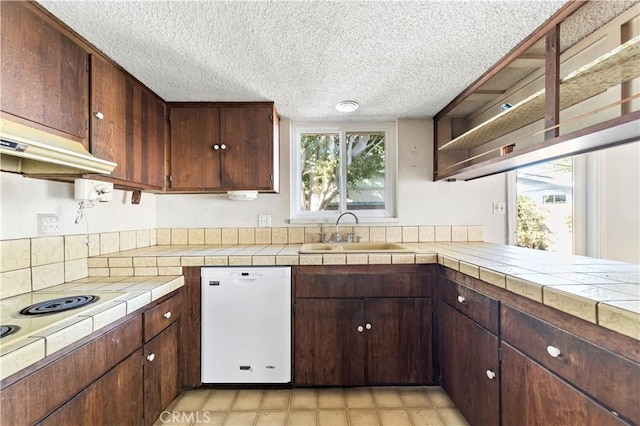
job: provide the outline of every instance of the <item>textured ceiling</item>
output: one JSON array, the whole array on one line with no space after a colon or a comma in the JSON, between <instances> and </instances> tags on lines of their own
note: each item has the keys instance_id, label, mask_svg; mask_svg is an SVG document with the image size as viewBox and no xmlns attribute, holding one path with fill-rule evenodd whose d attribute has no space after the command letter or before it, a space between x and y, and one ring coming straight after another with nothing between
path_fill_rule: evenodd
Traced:
<instances>
[{"instance_id":1,"label":"textured ceiling","mask_svg":"<svg viewBox=\"0 0 640 426\"><path fill-rule=\"evenodd\" d=\"M167 101L274 101L281 115L298 120L361 120L432 116L565 3L561 0L519 1L336 1L63 1L41 0L42 5ZM345 115L334 111L334 104L343 99L354 99L362 105L356 113Z\"/></svg>"}]
</instances>

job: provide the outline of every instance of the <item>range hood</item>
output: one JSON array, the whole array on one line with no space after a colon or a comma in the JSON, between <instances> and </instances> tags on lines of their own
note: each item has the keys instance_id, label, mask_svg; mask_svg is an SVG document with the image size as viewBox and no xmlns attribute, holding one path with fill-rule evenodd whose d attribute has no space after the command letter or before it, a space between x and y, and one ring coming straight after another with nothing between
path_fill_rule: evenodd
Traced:
<instances>
[{"instance_id":1,"label":"range hood","mask_svg":"<svg viewBox=\"0 0 640 426\"><path fill-rule=\"evenodd\" d=\"M117 165L116 163L100 159L90 154L81 143L26 126L9 120L3 117L0 121L0 170L28 174L68 174L91 173L110 174Z\"/></svg>"}]
</instances>

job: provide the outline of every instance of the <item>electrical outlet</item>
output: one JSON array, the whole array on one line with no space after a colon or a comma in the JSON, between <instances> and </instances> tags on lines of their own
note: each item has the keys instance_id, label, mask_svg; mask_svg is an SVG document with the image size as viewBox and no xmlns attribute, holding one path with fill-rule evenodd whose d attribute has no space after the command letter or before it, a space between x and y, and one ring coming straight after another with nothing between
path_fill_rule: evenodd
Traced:
<instances>
[{"instance_id":1,"label":"electrical outlet","mask_svg":"<svg viewBox=\"0 0 640 426\"><path fill-rule=\"evenodd\" d=\"M271 215L259 215L258 218L258 226L261 227L271 227Z\"/></svg>"},{"instance_id":2,"label":"electrical outlet","mask_svg":"<svg viewBox=\"0 0 640 426\"><path fill-rule=\"evenodd\" d=\"M496 215L502 215L506 214L506 203L502 202L493 202L492 206L493 208L493 214Z\"/></svg>"},{"instance_id":3,"label":"electrical outlet","mask_svg":"<svg viewBox=\"0 0 640 426\"><path fill-rule=\"evenodd\" d=\"M49 235L58 233L60 230L60 220L58 216L53 214L37 214L38 226L38 235Z\"/></svg>"}]
</instances>

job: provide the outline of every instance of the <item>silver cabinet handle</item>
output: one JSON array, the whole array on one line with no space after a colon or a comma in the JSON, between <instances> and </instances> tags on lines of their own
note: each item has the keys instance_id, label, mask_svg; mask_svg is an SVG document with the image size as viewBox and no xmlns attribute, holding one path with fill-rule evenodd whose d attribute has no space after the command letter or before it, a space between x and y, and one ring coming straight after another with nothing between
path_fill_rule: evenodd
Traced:
<instances>
[{"instance_id":1,"label":"silver cabinet handle","mask_svg":"<svg viewBox=\"0 0 640 426\"><path fill-rule=\"evenodd\" d=\"M220 146L222 150L226 150L227 146L225 144L221 144Z\"/></svg>"},{"instance_id":2,"label":"silver cabinet handle","mask_svg":"<svg viewBox=\"0 0 640 426\"><path fill-rule=\"evenodd\" d=\"M491 380L493 380L496 376L496 374L491 370L487 370L486 373L487 377Z\"/></svg>"},{"instance_id":3,"label":"silver cabinet handle","mask_svg":"<svg viewBox=\"0 0 640 426\"><path fill-rule=\"evenodd\" d=\"M462 296L460 295L457 297L457 301L460 303L465 303L466 299Z\"/></svg>"},{"instance_id":4,"label":"silver cabinet handle","mask_svg":"<svg viewBox=\"0 0 640 426\"><path fill-rule=\"evenodd\" d=\"M211 147L215 150L219 150L220 148L221 147L217 144L215 144Z\"/></svg>"},{"instance_id":5,"label":"silver cabinet handle","mask_svg":"<svg viewBox=\"0 0 640 426\"><path fill-rule=\"evenodd\" d=\"M372 326L370 323L367 323L365 326L365 327L367 330L371 330Z\"/></svg>"},{"instance_id":6,"label":"silver cabinet handle","mask_svg":"<svg viewBox=\"0 0 640 426\"><path fill-rule=\"evenodd\" d=\"M155 355L156 354L152 353L151 354L147 356L147 360L151 362L155 359Z\"/></svg>"},{"instance_id":7,"label":"silver cabinet handle","mask_svg":"<svg viewBox=\"0 0 640 426\"><path fill-rule=\"evenodd\" d=\"M357 329L358 332L363 332L364 328L362 326L358 326Z\"/></svg>"},{"instance_id":8,"label":"silver cabinet handle","mask_svg":"<svg viewBox=\"0 0 640 426\"><path fill-rule=\"evenodd\" d=\"M168 312L164 313L163 316L163 317L167 319L171 318L172 314L169 310Z\"/></svg>"},{"instance_id":9,"label":"silver cabinet handle","mask_svg":"<svg viewBox=\"0 0 640 426\"><path fill-rule=\"evenodd\" d=\"M549 345L551 346L547 346L547 351L550 356L556 358L562 355L562 352L556 347Z\"/></svg>"},{"instance_id":10,"label":"silver cabinet handle","mask_svg":"<svg viewBox=\"0 0 640 426\"><path fill-rule=\"evenodd\" d=\"M101 112L95 112L94 114L95 118L100 119L98 120L103 120L104 118L104 114Z\"/></svg>"}]
</instances>

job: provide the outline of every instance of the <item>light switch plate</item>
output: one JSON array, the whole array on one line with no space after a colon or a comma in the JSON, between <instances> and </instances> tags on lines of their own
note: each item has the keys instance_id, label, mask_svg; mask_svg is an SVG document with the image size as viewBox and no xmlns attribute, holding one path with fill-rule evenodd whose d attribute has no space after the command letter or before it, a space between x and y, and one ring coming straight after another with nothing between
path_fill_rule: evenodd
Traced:
<instances>
[{"instance_id":1,"label":"light switch plate","mask_svg":"<svg viewBox=\"0 0 640 426\"><path fill-rule=\"evenodd\" d=\"M506 203L502 202L494 202L492 206L493 208L493 214L496 215L502 215L506 214Z\"/></svg>"},{"instance_id":2,"label":"light switch plate","mask_svg":"<svg viewBox=\"0 0 640 426\"><path fill-rule=\"evenodd\" d=\"M258 216L258 227L271 227L271 215L262 215L262 214Z\"/></svg>"}]
</instances>

